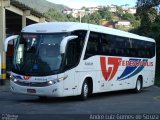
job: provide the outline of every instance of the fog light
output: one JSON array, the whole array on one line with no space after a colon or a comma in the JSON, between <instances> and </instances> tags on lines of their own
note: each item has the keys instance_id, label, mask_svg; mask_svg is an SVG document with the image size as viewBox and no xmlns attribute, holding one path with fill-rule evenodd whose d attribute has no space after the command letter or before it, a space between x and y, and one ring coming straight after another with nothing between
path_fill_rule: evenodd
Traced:
<instances>
[{"instance_id":1,"label":"fog light","mask_svg":"<svg viewBox=\"0 0 160 120\"><path fill-rule=\"evenodd\" d=\"M53 81L50 81L47 83L52 84L53 84Z\"/></svg>"},{"instance_id":2,"label":"fog light","mask_svg":"<svg viewBox=\"0 0 160 120\"><path fill-rule=\"evenodd\" d=\"M49 83L47 84L51 85L55 84L55 82L51 80L47 82Z\"/></svg>"},{"instance_id":3,"label":"fog light","mask_svg":"<svg viewBox=\"0 0 160 120\"><path fill-rule=\"evenodd\" d=\"M14 78L13 81L13 82L17 82L18 80Z\"/></svg>"}]
</instances>

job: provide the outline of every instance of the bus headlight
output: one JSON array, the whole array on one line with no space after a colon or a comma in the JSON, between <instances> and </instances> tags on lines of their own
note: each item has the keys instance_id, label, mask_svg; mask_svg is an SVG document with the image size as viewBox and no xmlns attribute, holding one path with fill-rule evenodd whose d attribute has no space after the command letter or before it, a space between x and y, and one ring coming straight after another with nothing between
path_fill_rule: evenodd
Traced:
<instances>
[{"instance_id":1,"label":"bus headlight","mask_svg":"<svg viewBox=\"0 0 160 120\"><path fill-rule=\"evenodd\" d=\"M14 78L13 81L15 82L19 81L18 80Z\"/></svg>"},{"instance_id":2,"label":"bus headlight","mask_svg":"<svg viewBox=\"0 0 160 120\"><path fill-rule=\"evenodd\" d=\"M51 85L56 84L54 83L59 82L64 80L69 76L66 76L56 79L48 81L48 84Z\"/></svg>"},{"instance_id":3,"label":"bus headlight","mask_svg":"<svg viewBox=\"0 0 160 120\"><path fill-rule=\"evenodd\" d=\"M15 78L11 78L11 79L13 82L17 82L19 81Z\"/></svg>"},{"instance_id":4,"label":"bus headlight","mask_svg":"<svg viewBox=\"0 0 160 120\"><path fill-rule=\"evenodd\" d=\"M50 80L49 82L48 80L48 84L51 85L54 83L54 82Z\"/></svg>"},{"instance_id":5,"label":"bus headlight","mask_svg":"<svg viewBox=\"0 0 160 120\"><path fill-rule=\"evenodd\" d=\"M64 80L69 76L67 75L63 77L57 79L57 82L59 82Z\"/></svg>"},{"instance_id":6,"label":"bus headlight","mask_svg":"<svg viewBox=\"0 0 160 120\"><path fill-rule=\"evenodd\" d=\"M50 80L49 82L48 80L48 85L52 85L56 83L56 81L54 80Z\"/></svg>"}]
</instances>

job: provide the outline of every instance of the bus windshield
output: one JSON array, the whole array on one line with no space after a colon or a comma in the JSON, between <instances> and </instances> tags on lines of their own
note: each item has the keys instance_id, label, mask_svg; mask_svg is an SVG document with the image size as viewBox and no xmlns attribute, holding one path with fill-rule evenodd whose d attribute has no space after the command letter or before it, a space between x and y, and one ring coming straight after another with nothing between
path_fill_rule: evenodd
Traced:
<instances>
[{"instance_id":1,"label":"bus windshield","mask_svg":"<svg viewBox=\"0 0 160 120\"><path fill-rule=\"evenodd\" d=\"M25 75L30 76L40 76L56 74L59 70L61 65L62 57L60 53L60 44L63 38L67 36L67 33L46 34L34 34L22 33L18 41L15 49L13 65L13 71L16 73Z\"/></svg>"}]
</instances>

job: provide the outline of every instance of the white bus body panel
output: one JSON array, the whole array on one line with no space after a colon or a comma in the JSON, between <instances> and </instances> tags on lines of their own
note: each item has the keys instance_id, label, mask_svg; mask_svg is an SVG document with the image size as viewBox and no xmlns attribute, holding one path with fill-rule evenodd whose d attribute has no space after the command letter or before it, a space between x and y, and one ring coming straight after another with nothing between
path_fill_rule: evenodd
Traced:
<instances>
[{"instance_id":1,"label":"white bus body panel","mask_svg":"<svg viewBox=\"0 0 160 120\"><path fill-rule=\"evenodd\" d=\"M107 66L112 68L111 71L110 75L113 73L114 65L108 65L107 60L110 58L120 58L124 61L129 61L129 59L139 59L144 60L141 58L134 58L110 56L106 57L107 56L97 56L99 55L88 58L80 63L79 67L77 67L78 72L77 73L79 77L78 76L78 81L82 81L80 82L80 86L82 86L83 82L87 77L91 77L93 81L93 93L101 92L112 91L128 89L134 89L136 86L137 78L140 76L144 77L143 78L143 87L148 87L154 84L155 70L155 64L152 65L154 66L145 66L141 71L138 67L133 70L129 73L127 73L126 77L123 77L126 79L119 79L119 78L125 70L126 69L132 69L125 66L123 66L119 65L117 70L114 76L111 80L105 80L103 75L100 63L100 57L105 57L106 59L106 64ZM154 58L150 59L148 59L149 64L150 62L155 63ZM79 90L80 93L81 89L81 87Z\"/></svg>"},{"instance_id":2,"label":"white bus body panel","mask_svg":"<svg viewBox=\"0 0 160 120\"><path fill-rule=\"evenodd\" d=\"M41 96L47 96L62 97L63 95L63 81L57 82L54 84L49 86L41 87L24 86L23 86L16 83L11 80L10 83L11 88L10 86L10 88L13 93L27 94ZM30 82L39 83L44 82L52 80L56 80L57 79L57 75L50 76L44 77L31 77L28 79L23 78L27 76L18 75L13 73L11 73L13 78L15 78L21 82L26 83L32 83ZM36 93L29 93L28 94L27 89L32 89L36 90Z\"/></svg>"},{"instance_id":3,"label":"white bus body panel","mask_svg":"<svg viewBox=\"0 0 160 120\"><path fill-rule=\"evenodd\" d=\"M36 89L36 93L30 95L47 96L53 96L57 97L68 96L80 95L81 93L82 85L85 79L88 78L92 78L93 82L93 93L97 93L101 92L112 91L128 89L134 89L136 85L136 83L138 76L142 75L143 79L143 87L147 87L152 85L154 84L155 72L155 60L156 56L150 59L147 59L148 62L152 62L154 64L151 67L147 66L144 67L143 70L139 70L138 67L130 70L130 74L124 69L131 69L126 67L128 66L122 65L123 64L117 66L119 67L115 70L115 66L112 64L108 64L108 60L111 58L118 58L124 61L128 61L131 59L140 59L142 62L144 58L121 57L115 56L109 56L97 55L89 58L85 60L84 59L85 50L87 45L89 33L89 31L93 31L103 33L120 36L142 40L148 41L155 42L153 39L145 37L122 31L95 25L79 23L71 23L73 22L65 23L57 22L54 22L50 23L40 23L32 25L26 26L28 27L23 28L22 32L31 33L51 33L68 32L76 30L87 30L88 32L85 42L80 62L75 68L68 70L63 73L46 77L48 81L49 80L59 78L64 76L68 77L64 80L52 85L44 87L36 87L22 86L18 85L11 81L11 91L15 93L30 94L26 92L27 88L32 89ZM109 75L107 80L104 76L104 75L103 71L108 72ZM106 70L102 70L102 64L106 64ZM101 63L101 57L105 58L105 62ZM36 77L32 77L31 81L35 82ZM121 75L125 72L126 75ZM45 77L38 77L42 79ZM18 75L13 73L12 73L14 75ZM110 72L108 71L110 68ZM113 75L113 71L115 72ZM119 77L124 76L121 78Z\"/></svg>"},{"instance_id":4,"label":"white bus body panel","mask_svg":"<svg viewBox=\"0 0 160 120\"><path fill-rule=\"evenodd\" d=\"M70 32L76 30L86 30L98 32L103 33L114 35L125 37L139 39L139 40L143 40L147 41L156 42L152 39L147 37L141 36L127 32L119 30L106 27L102 26L95 25L91 24L84 23L68 22L51 22L49 23L38 23L27 26L23 28L21 32L28 33L55 33L66 32Z\"/></svg>"}]
</instances>

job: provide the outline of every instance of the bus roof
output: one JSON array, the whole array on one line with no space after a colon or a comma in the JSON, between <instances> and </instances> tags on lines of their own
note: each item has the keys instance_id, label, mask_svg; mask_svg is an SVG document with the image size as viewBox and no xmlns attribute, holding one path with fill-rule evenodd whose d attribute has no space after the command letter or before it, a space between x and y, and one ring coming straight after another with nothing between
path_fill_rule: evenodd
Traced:
<instances>
[{"instance_id":1,"label":"bus roof","mask_svg":"<svg viewBox=\"0 0 160 120\"><path fill-rule=\"evenodd\" d=\"M76 30L88 30L96 32L104 33L114 35L125 37L136 39L144 40L149 41L155 42L155 40L151 38L146 37L137 35L132 33L127 32L115 29L102 26L98 25L96 25L85 23L69 22L47 22L49 23L45 22L47 23L39 23L33 24L23 28L22 31L22 32L27 33L53 33L68 32Z\"/></svg>"}]
</instances>

